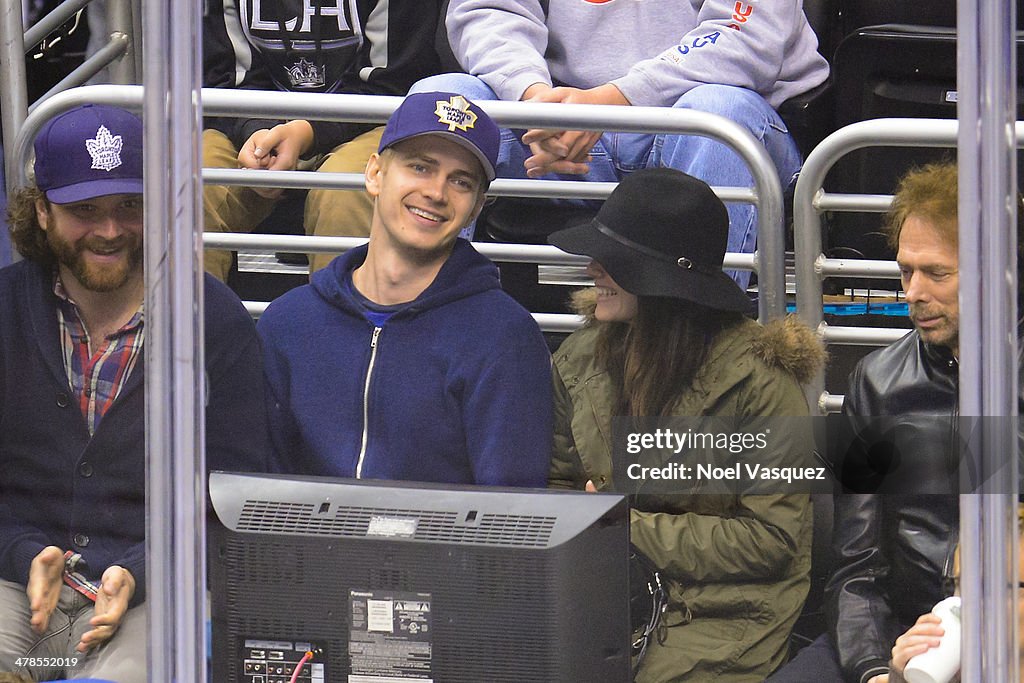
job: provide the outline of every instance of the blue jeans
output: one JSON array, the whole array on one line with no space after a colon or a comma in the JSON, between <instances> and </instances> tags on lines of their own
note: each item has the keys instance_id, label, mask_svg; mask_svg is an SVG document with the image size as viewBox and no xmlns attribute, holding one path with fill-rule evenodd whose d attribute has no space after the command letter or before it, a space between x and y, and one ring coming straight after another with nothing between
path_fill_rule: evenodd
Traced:
<instances>
[{"instance_id":1,"label":"blue jeans","mask_svg":"<svg viewBox=\"0 0 1024 683\"><path fill-rule=\"evenodd\" d=\"M618 182L626 174L639 169L653 167L672 167L699 178L713 186L753 187L752 177L744 161L728 146L715 140L695 135L618 133L603 133L591 152L590 171L584 175L549 174L551 179ZM797 147L777 112L756 92L732 86L705 84L692 89L679 98L673 106L721 115L742 125L763 144L774 163L783 187L788 187L802 164ZM498 97L482 80L466 74L450 73L426 78L413 85L410 92L442 91L459 93L473 100L494 100ZM751 204L731 203L727 205L730 219L729 252L750 253L755 250L757 233L756 210ZM500 178L526 178L523 162L532 153L520 140L522 132L502 128L497 173ZM749 280L749 272L730 273L744 288Z\"/></svg>"}]
</instances>

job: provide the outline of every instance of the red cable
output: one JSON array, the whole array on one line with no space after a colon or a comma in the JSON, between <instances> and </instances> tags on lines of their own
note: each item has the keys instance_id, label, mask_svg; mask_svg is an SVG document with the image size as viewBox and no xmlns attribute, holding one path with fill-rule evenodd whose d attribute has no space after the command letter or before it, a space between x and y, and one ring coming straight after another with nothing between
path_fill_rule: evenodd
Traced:
<instances>
[{"instance_id":1,"label":"red cable","mask_svg":"<svg viewBox=\"0 0 1024 683\"><path fill-rule=\"evenodd\" d=\"M301 659L296 665L289 683L296 683L299 675L304 664L308 661L314 656L312 651L307 651Z\"/></svg>"}]
</instances>

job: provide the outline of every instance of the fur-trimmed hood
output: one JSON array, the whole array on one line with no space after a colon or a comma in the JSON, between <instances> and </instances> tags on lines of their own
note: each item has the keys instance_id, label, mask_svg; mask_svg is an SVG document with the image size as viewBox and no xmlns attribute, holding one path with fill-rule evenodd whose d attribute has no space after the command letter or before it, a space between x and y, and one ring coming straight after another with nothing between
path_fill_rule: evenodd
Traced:
<instances>
[{"instance_id":1,"label":"fur-trimmed hood","mask_svg":"<svg viewBox=\"0 0 1024 683\"><path fill-rule=\"evenodd\" d=\"M752 350L769 365L781 368L787 371L802 384L809 382L824 366L827 359L827 352L821 339L802 321L795 315L791 314L782 319L772 321L762 327L762 334L752 345Z\"/></svg>"},{"instance_id":2,"label":"fur-trimmed hood","mask_svg":"<svg viewBox=\"0 0 1024 683\"><path fill-rule=\"evenodd\" d=\"M824 343L808 326L795 315L791 314L782 319L770 321L767 325L760 325L760 329L751 341L751 351L767 365L786 371L802 384L807 384L824 366L828 356ZM574 311L585 318L584 326L599 325L593 316L596 305L596 291L591 286L577 291L572 296L571 305Z\"/></svg>"}]
</instances>

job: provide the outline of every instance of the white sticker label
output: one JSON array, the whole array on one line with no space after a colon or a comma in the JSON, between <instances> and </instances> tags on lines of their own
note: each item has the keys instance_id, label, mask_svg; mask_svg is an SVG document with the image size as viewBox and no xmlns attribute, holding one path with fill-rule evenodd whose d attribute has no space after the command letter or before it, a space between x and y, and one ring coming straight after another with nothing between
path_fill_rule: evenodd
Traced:
<instances>
[{"instance_id":1,"label":"white sticker label","mask_svg":"<svg viewBox=\"0 0 1024 683\"><path fill-rule=\"evenodd\" d=\"M295 645L289 641L276 641L249 639L244 639L244 648L255 648L281 650L291 651L295 649Z\"/></svg>"},{"instance_id":2,"label":"white sticker label","mask_svg":"<svg viewBox=\"0 0 1024 683\"><path fill-rule=\"evenodd\" d=\"M392 633L394 630L394 603L390 600L377 600L371 599L367 601L367 631Z\"/></svg>"},{"instance_id":3,"label":"white sticker label","mask_svg":"<svg viewBox=\"0 0 1024 683\"><path fill-rule=\"evenodd\" d=\"M415 534L418 521L414 518L390 517L386 516L374 515L370 519L367 531L367 536L412 538Z\"/></svg>"}]
</instances>

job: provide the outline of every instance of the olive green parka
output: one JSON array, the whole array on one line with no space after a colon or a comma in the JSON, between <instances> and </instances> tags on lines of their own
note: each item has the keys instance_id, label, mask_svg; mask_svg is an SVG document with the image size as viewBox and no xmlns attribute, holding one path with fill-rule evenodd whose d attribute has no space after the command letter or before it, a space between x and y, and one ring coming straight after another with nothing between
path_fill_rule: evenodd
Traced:
<instances>
[{"instance_id":1,"label":"olive green parka","mask_svg":"<svg viewBox=\"0 0 1024 683\"><path fill-rule=\"evenodd\" d=\"M669 581L669 604L656 639L648 650L636 679L637 683L667 683L671 681L743 683L761 681L785 661L790 631L803 606L809 583L812 518L809 494L793 493L774 495L692 494L640 494L631 496L631 533L633 543L653 560ZM693 384L682 393L672 415L682 416L800 416L808 413L799 383L808 379L824 361L823 348L811 331L793 318L763 326L747 319L717 335ZM554 358L555 436L550 486L581 489L591 480L599 490L612 490L612 412L615 399L608 373L595 365L594 348L600 324L592 320L563 343ZM801 440L786 447L785 461L765 465L811 465L813 444Z\"/></svg>"}]
</instances>

